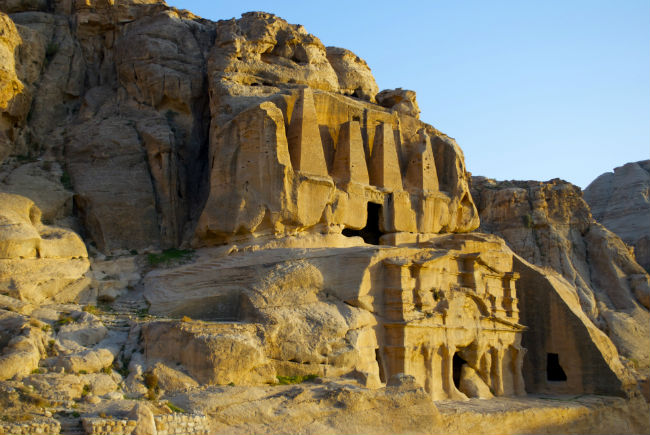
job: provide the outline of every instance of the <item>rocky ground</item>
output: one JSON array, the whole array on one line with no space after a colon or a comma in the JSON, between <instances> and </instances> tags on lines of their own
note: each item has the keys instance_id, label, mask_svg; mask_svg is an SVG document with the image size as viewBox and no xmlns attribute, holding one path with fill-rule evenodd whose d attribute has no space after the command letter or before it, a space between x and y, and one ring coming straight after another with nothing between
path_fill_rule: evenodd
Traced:
<instances>
[{"instance_id":1,"label":"rocky ground","mask_svg":"<svg viewBox=\"0 0 650 435\"><path fill-rule=\"evenodd\" d=\"M433 402L421 386L408 376L392 378L383 389L367 389L354 378L309 377L275 378L266 386L227 385L219 386L202 386L180 366L171 367L163 363L147 364L140 336L142 329L166 319L149 315L141 276L149 271L162 270L186 262L189 258L166 258L162 256L128 255L112 258L98 254L91 262L91 269L98 278L96 286L113 280L113 293L105 293L98 305L54 304L9 306L7 297L3 298L2 317L3 331L9 331L9 325L22 331L11 342L28 341L43 352L43 358L18 380L1 381L4 433L14 424L59 423L62 434L101 433L99 423L116 421L111 430L120 430L119 422L131 418L134 424L144 424L133 415L134 406L145 404L155 416L186 415L205 419L196 423L197 433L204 428L211 433L375 433L379 434L398 433L447 434L466 433L640 433L647 424L648 407L643 399L628 400L601 396L535 396L481 400ZM215 323L185 318L172 321L208 328ZM23 366L26 360L22 357L15 362ZM115 275L101 275L111 269ZM6 371L6 357L0 363Z\"/></svg>"}]
</instances>

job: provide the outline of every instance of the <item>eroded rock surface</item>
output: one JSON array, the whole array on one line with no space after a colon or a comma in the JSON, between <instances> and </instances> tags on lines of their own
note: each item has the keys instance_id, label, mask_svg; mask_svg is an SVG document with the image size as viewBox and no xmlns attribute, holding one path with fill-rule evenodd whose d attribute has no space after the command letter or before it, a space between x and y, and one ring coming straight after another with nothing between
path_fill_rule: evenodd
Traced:
<instances>
[{"instance_id":1,"label":"eroded rock surface","mask_svg":"<svg viewBox=\"0 0 650 435\"><path fill-rule=\"evenodd\" d=\"M595 219L617 235L629 245L634 247L635 260L650 273L650 159L626 164L596 178L584 191L584 199L589 205Z\"/></svg>"},{"instance_id":2,"label":"eroded rock surface","mask_svg":"<svg viewBox=\"0 0 650 435\"><path fill-rule=\"evenodd\" d=\"M84 243L76 233L66 229L47 226L41 223L41 211L30 199L17 195L0 193L0 263L0 293L24 301L39 303L50 301L67 302L78 300L89 285L89 279L83 275L89 270L88 255Z\"/></svg>"},{"instance_id":3,"label":"eroded rock surface","mask_svg":"<svg viewBox=\"0 0 650 435\"><path fill-rule=\"evenodd\" d=\"M645 379L648 375L650 341L650 317L649 312L650 279L644 269L639 266L621 239L593 219L589 207L583 199L579 188L561 180L554 180L547 182L498 182L480 177L473 177L473 193L481 215L481 229L502 236L513 250L531 263L557 271L573 287L571 291L586 315L610 337L629 365Z\"/></svg>"},{"instance_id":4,"label":"eroded rock surface","mask_svg":"<svg viewBox=\"0 0 650 435\"><path fill-rule=\"evenodd\" d=\"M483 193L478 200L500 205L480 208L486 229L520 241L514 254L498 236L476 233L480 216L470 193L463 154L453 139L420 120L414 91L399 89L379 91L367 62L345 48L326 47L303 27L264 12L245 13L242 18L213 22L153 0L83 1L0 0L0 309L0 432L80 432L105 432L180 433L475 433L482 417L504 433L592 432L595 420L627 432L648 432L630 410L648 412L636 395L647 361L648 280L620 240L595 222L571 186L531 184L502 196ZM612 394L625 398L550 407L522 398L528 394ZM436 409L447 401L465 404L460 418ZM50 424L20 423L32 415ZM612 403L617 412L602 413Z\"/></svg>"}]
</instances>

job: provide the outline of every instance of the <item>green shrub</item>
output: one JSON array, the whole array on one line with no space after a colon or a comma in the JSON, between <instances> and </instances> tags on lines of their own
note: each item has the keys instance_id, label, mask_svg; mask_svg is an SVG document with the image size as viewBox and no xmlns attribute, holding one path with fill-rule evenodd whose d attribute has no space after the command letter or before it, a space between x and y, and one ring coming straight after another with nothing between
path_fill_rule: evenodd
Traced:
<instances>
[{"instance_id":1,"label":"green shrub","mask_svg":"<svg viewBox=\"0 0 650 435\"><path fill-rule=\"evenodd\" d=\"M149 254L147 258L150 266L154 267L165 266L169 266L173 264L181 264L188 261L192 258L194 254L194 250L181 250L172 248L164 251L160 254Z\"/></svg>"},{"instance_id":2,"label":"green shrub","mask_svg":"<svg viewBox=\"0 0 650 435\"><path fill-rule=\"evenodd\" d=\"M67 171L64 171L60 177L60 181L66 190L73 190L73 187L70 175Z\"/></svg>"},{"instance_id":3,"label":"green shrub","mask_svg":"<svg viewBox=\"0 0 650 435\"><path fill-rule=\"evenodd\" d=\"M74 322L75 320L70 316L61 314L58 320L54 323L54 328L57 333L61 327L61 326L69 324Z\"/></svg>"},{"instance_id":4,"label":"green shrub","mask_svg":"<svg viewBox=\"0 0 650 435\"><path fill-rule=\"evenodd\" d=\"M158 383L158 379L156 375L151 372L147 372L143 374L144 383L147 388L146 398L149 400L155 400L158 398L158 394L160 390Z\"/></svg>"},{"instance_id":5,"label":"green shrub","mask_svg":"<svg viewBox=\"0 0 650 435\"><path fill-rule=\"evenodd\" d=\"M172 412L177 413L187 413L187 411L182 408L179 407L168 401L166 404L166 405Z\"/></svg>"},{"instance_id":6,"label":"green shrub","mask_svg":"<svg viewBox=\"0 0 650 435\"><path fill-rule=\"evenodd\" d=\"M522 216L523 225L527 228L529 228L529 229L533 227L533 219L531 215L529 214Z\"/></svg>"},{"instance_id":7,"label":"green shrub","mask_svg":"<svg viewBox=\"0 0 650 435\"><path fill-rule=\"evenodd\" d=\"M93 305L87 305L83 307L83 311L96 315L100 314L100 312L99 308Z\"/></svg>"},{"instance_id":8,"label":"green shrub","mask_svg":"<svg viewBox=\"0 0 650 435\"><path fill-rule=\"evenodd\" d=\"M147 372L143 374L144 382L145 386L149 389L157 389L158 387L158 379L156 375L151 372Z\"/></svg>"},{"instance_id":9,"label":"green shrub","mask_svg":"<svg viewBox=\"0 0 650 435\"><path fill-rule=\"evenodd\" d=\"M284 385L297 384L313 380L319 377L315 374L309 374L307 375L281 376L276 376L280 385Z\"/></svg>"}]
</instances>

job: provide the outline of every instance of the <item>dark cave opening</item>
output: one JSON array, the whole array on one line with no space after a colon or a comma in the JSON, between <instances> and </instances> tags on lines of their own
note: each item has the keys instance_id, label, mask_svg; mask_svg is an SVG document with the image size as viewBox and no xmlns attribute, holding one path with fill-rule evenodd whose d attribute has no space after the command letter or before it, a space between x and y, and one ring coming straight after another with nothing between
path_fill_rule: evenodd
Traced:
<instances>
[{"instance_id":1,"label":"dark cave opening","mask_svg":"<svg viewBox=\"0 0 650 435\"><path fill-rule=\"evenodd\" d=\"M366 226L359 230L347 228L343 230L342 234L347 237L353 237L357 236L362 237L365 243L375 245L379 245L379 240L382 234L379 224L381 205L369 202L367 203L367 217Z\"/></svg>"},{"instance_id":2,"label":"dark cave opening","mask_svg":"<svg viewBox=\"0 0 650 435\"><path fill-rule=\"evenodd\" d=\"M559 355L555 353L547 353L547 381L567 381L567 376L559 362Z\"/></svg>"},{"instance_id":3,"label":"dark cave opening","mask_svg":"<svg viewBox=\"0 0 650 435\"><path fill-rule=\"evenodd\" d=\"M452 375L454 384L457 389L460 387L460 380L461 376L462 366L468 363L464 359L459 356L456 352L453 357L452 364Z\"/></svg>"}]
</instances>

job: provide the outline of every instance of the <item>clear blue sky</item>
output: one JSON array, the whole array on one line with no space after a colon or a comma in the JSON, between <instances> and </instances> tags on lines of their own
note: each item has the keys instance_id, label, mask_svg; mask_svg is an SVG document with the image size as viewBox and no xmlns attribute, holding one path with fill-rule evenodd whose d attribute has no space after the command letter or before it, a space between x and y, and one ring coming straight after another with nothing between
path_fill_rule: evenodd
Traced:
<instances>
[{"instance_id":1,"label":"clear blue sky","mask_svg":"<svg viewBox=\"0 0 650 435\"><path fill-rule=\"evenodd\" d=\"M381 89L400 87L415 90L421 110L421 119L455 138L464 151L468 170L475 174L500 179L526 179L547 180L558 176L583 188L597 176L627 162L650 158L650 0L520 0L342 1L334 0L315 2L308 1L198 0L193 1L169 0L169 4L212 20L237 18L245 11L260 10L274 13L292 23L303 25L324 43L349 49L367 61Z\"/></svg>"}]
</instances>

